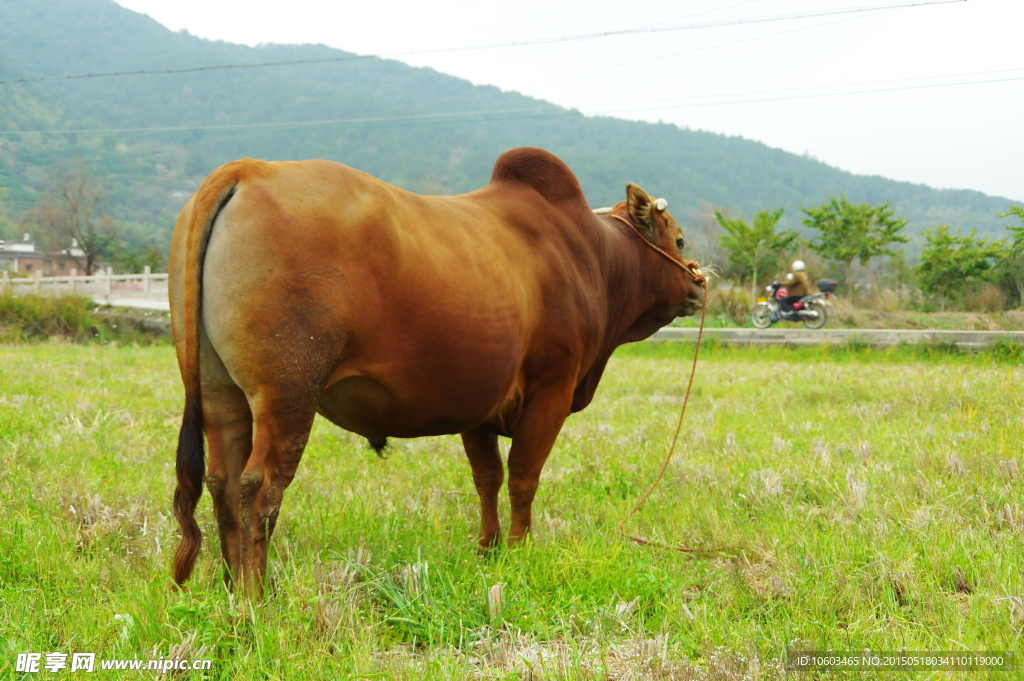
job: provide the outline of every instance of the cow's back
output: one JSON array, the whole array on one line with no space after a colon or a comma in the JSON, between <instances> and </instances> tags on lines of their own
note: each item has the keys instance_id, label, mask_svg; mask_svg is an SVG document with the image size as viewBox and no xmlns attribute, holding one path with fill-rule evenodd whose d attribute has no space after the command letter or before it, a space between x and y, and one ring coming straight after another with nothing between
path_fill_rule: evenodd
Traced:
<instances>
[{"instance_id":1,"label":"cow's back","mask_svg":"<svg viewBox=\"0 0 1024 681\"><path fill-rule=\"evenodd\" d=\"M321 412L342 426L369 436L407 436L460 431L515 408L536 364L564 361L578 345L580 306L588 303L578 285L580 261L578 228L568 214L579 210L582 194L576 199L563 188L549 197L516 175L516 164L505 166L506 174L479 191L459 197L421 197L389 185L356 170L325 161L261 164L241 182L213 226L204 266L203 323L214 349L242 390L256 392L269 376L321 377ZM569 204L569 211L552 209L552 201Z\"/></svg>"}]
</instances>

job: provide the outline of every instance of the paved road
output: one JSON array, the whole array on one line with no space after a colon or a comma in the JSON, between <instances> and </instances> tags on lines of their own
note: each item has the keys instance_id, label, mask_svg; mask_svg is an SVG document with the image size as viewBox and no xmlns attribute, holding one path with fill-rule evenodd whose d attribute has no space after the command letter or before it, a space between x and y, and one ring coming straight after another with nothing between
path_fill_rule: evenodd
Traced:
<instances>
[{"instance_id":1,"label":"paved road","mask_svg":"<svg viewBox=\"0 0 1024 681\"><path fill-rule=\"evenodd\" d=\"M1024 344L1024 331L993 332L969 331L829 329L812 330L774 326L763 330L748 328L705 328L705 337L736 345L759 345L780 344L784 345L843 344L851 340L868 343L873 346L884 347L902 343L950 343L963 347L981 347L1002 338ZM108 324L131 326L141 331L159 335L167 335L171 333L169 320L149 318L137 315L112 315L104 315ZM669 341L696 341L698 329L670 327L659 330L652 340Z\"/></svg>"},{"instance_id":2,"label":"paved road","mask_svg":"<svg viewBox=\"0 0 1024 681\"><path fill-rule=\"evenodd\" d=\"M960 347L981 347L1003 339L1024 344L1024 331L962 331L906 330L840 329L825 328L817 330L791 327L774 326L763 330L748 328L705 328L705 337L736 345L757 345L780 344L786 345L843 344L852 341L883 347L904 343L954 344ZM696 340L698 329L688 328L666 327L654 334L653 340Z\"/></svg>"}]
</instances>

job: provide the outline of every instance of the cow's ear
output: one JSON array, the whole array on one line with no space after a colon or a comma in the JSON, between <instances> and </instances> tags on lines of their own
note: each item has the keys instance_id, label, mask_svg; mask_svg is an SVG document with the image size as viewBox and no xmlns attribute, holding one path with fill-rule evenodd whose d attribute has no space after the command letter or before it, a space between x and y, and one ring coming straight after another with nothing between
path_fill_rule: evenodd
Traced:
<instances>
[{"instance_id":1,"label":"cow's ear","mask_svg":"<svg viewBox=\"0 0 1024 681\"><path fill-rule=\"evenodd\" d=\"M637 226L647 239L653 243L656 239L656 225L652 216L652 199L641 187L629 182L626 186L627 202L627 213L633 224Z\"/></svg>"}]
</instances>

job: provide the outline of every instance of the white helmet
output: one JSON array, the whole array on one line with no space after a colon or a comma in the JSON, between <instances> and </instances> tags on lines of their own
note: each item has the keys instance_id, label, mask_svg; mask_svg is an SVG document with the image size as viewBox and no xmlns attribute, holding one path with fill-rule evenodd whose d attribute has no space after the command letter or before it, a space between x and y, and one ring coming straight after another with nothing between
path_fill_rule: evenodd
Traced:
<instances>
[{"instance_id":1,"label":"white helmet","mask_svg":"<svg viewBox=\"0 0 1024 681\"><path fill-rule=\"evenodd\" d=\"M802 260L797 260L792 264L792 268L794 272L799 271L805 271L805 264Z\"/></svg>"}]
</instances>

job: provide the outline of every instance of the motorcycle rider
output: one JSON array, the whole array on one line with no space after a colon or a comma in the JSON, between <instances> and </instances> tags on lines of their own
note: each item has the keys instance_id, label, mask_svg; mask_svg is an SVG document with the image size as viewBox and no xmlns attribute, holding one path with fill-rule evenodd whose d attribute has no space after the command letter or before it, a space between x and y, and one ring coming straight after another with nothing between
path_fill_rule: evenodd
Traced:
<instances>
[{"instance_id":1,"label":"motorcycle rider","mask_svg":"<svg viewBox=\"0 0 1024 681\"><path fill-rule=\"evenodd\" d=\"M780 300L781 307L784 319L792 316L792 304L810 293L810 284L805 269L805 264L801 259L793 262L791 267L792 271L782 280L782 286L787 289L788 295Z\"/></svg>"}]
</instances>

